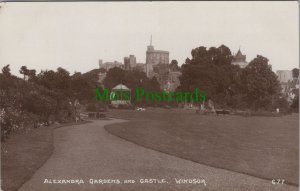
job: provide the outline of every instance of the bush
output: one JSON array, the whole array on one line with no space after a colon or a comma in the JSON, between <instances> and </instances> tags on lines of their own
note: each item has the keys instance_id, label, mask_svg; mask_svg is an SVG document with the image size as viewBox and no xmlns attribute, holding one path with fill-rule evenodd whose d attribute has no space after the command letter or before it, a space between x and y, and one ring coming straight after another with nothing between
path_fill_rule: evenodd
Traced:
<instances>
[{"instance_id":1,"label":"bush","mask_svg":"<svg viewBox=\"0 0 300 191\"><path fill-rule=\"evenodd\" d=\"M38 84L29 81L25 81L16 77L0 74L0 103L1 113L0 117L1 133L1 141L8 137L11 132L29 127L38 127L34 124L41 123L48 124L49 118L52 121L58 119L61 121L67 121L72 119L72 115L69 114L70 109L70 105L66 96L61 93Z\"/></svg>"}]
</instances>

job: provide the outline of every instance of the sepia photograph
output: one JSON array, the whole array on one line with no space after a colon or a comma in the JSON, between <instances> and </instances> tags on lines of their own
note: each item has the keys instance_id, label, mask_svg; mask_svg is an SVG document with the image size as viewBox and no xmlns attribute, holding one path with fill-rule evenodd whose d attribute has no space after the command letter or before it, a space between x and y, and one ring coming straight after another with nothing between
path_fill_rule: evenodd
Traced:
<instances>
[{"instance_id":1,"label":"sepia photograph","mask_svg":"<svg viewBox=\"0 0 300 191\"><path fill-rule=\"evenodd\" d=\"M0 183L2 191L297 191L299 186L299 1L135 1L94 1L18 2L0 1L0 116L1 138L1 170Z\"/></svg>"}]
</instances>

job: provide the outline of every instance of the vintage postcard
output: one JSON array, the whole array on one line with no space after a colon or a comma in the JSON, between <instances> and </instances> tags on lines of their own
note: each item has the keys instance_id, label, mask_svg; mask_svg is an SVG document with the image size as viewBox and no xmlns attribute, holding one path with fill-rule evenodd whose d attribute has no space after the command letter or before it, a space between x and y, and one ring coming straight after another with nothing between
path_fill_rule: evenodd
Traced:
<instances>
[{"instance_id":1,"label":"vintage postcard","mask_svg":"<svg viewBox=\"0 0 300 191\"><path fill-rule=\"evenodd\" d=\"M230 1L174 2L170 1L150 2L82 2L0 2L0 114L1 136L1 190L7 191L191 191L297 191L299 184L299 6L298 1Z\"/></svg>"}]
</instances>

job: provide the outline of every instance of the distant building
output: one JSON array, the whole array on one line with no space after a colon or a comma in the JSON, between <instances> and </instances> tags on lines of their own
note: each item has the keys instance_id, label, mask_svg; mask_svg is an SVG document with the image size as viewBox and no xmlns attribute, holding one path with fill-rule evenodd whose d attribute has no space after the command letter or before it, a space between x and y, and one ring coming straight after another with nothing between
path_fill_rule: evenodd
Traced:
<instances>
[{"instance_id":1,"label":"distant building","mask_svg":"<svg viewBox=\"0 0 300 191\"><path fill-rule=\"evenodd\" d=\"M293 80L293 78L292 71L290 70L277 70L276 73L278 77L279 82L283 83L282 82L286 83Z\"/></svg>"},{"instance_id":2,"label":"distant building","mask_svg":"<svg viewBox=\"0 0 300 191\"><path fill-rule=\"evenodd\" d=\"M137 63L135 67L134 66L133 70L137 70L143 72L147 73L146 72L146 64L142 63Z\"/></svg>"},{"instance_id":3,"label":"distant building","mask_svg":"<svg viewBox=\"0 0 300 191\"><path fill-rule=\"evenodd\" d=\"M108 62L102 63L102 61L103 60L99 60L99 66L101 68L103 68L107 71L111 69L112 68L116 67L120 68L124 68L124 65L120 62L115 61L113 62ZM100 62L101 61L101 64Z\"/></svg>"},{"instance_id":4,"label":"distant building","mask_svg":"<svg viewBox=\"0 0 300 191\"><path fill-rule=\"evenodd\" d=\"M292 73L292 71L290 70L277 70L276 72L278 79L279 83L280 81L281 90L283 94L288 94L288 92L290 92L289 82L293 80Z\"/></svg>"},{"instance_id":5,"label":"distant building","mask_svg":"<svg viewBox=\"0 0 300 191\"><path fill-rule=\"evenodd\" d=\"M169 64L158 64L153 66L153 77L157 77L156 78L158 81L160 85L160 87L161 89L166 90L168 89L168 82L170 70L169 68Z\"/></svg>"},{"instance_id":6,"label":"distant building","mask_svg":"<svg viewBox=\"0 0 300 191\"><path fill-rule=\"evenodd\" d=\"M124 69L126 70L130 70L131 69L130 64L130 59L128 57L124 57Z\"/></svg>"},{"instance_id":7,"label":"distant building","mask_svg":"<svg viewBox=\"0 0 300 191\"><path fill-rule=\"evenodd\" d=\"M159 50L155 50L153 45L152 47L152 35L149 47L147 45L146 58L145 71L148 78L156 77L160 85L160 88L166 91L175 91L175 90L180 84L179 77L182 73L178 70L179 71L174 71L170 68L169 59L169 52L167 51Z\"/></svg>"},{"instance_id":8,"label":"distant building","mask_svg":"<svg viewBox=\"0 0 300 191\"><path fill-rule=\"evenodd\" d=\"M151 77L150 78L154 76L153 67L154 65L161 64L169 64L169 52L167 51L159 50L155 50L153 45L152 47L152 38L151 36L151 41L149 46L147 47L146 56L146 71L147 77Z\"/></svg>"},{"instance_id":9,"label":"distant building","mask_svg":"<svg viewBox=\"0 0 300 191\"><path fill-rule=\"evenodd\" d=\"M100 69L103 64L103 60L101 58L99 61L99 67Z\"/></svg>"},{"instance_id":10,"label":"distant building","mask_svg":"<svg viewBox=\"0 0 300 191\"><path fill-rule=\"evenodd\" d=\"M182 73L179 71L170 71L168 78L167 90L170 91L175 91L176 89L180 84L180 82L179 77L180 77Z\"/></svg>"},{"instance_id":11,"label":"distant building","mask_svg":"<svg viewBox=\"0 0 300 191\"><path fill-rule=\"evenodd\" d=\"M124 57L124 64L125 70L129 70L133 69L136 65L136 57L133 55L129 55L129 57Z\"/></svg>"},{"instance_id":12,"label":"distant building","mask_svg":"<svg viewBox=\"0 0 300 191\"><path fill-rule=\"evenodd\" d=\"M240 68L245 68L248 64L246 61L246 55L243 55L240 50L240 48L237 53L234 57L231 63L231 64L240 66Z\"/></svg>"},{"instance_id":13,"label":"distant building","mask_svg":"<svg viewBox=\"0 0 300 191\"><path fill-rule=\"evenodd\" d=\"M130 55L129 58L129 60L131 68L134 68L136 65L136 57L134 55Z\"/></svg>"},{"instance_id":14,"label":"distant building","mask_svg":"<svg viewBox=\"0 0 300 191\"><path fill-rule=\"evenodd\" d=\"M154 75L157 79L160 85L160 88L168 92L171 91L175 91L176 89L180 84L180 82L179 77L181 76L181 72L179 70L177 71L172 71L169 64L158 64L153 66Z\"/></svg>"},{"instance_id":15,"label":"distant building","mask_svg":"<svg viewBox=\"0 0 300 191\"><path fill-rule=\"evenodd\" d=\"M279 83L280 81L281 90L282 94L286 97L288 102L292 104L292 100L296 97L294 96L299 96L299 79L297 78L293 78L292 71L290 70L277 70L276 73L278 77Z\"/></svg>"}]
</instances>

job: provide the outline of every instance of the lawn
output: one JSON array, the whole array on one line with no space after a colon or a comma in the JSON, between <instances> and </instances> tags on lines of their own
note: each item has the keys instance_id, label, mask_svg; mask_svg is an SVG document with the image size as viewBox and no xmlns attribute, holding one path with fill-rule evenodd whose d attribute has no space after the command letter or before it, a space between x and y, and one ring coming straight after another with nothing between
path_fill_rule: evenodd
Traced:
<instances>
[{"instance_id":1,"label":"lawn","mask_svg":"<svg viewBox=\"0 0 300 191\"><path fill-rule=\"evenodd\" d=\"M2 190L7 191L15 191L19 189L26 181L30 179L37 169L41 167L51 155L54 149L53 144L53 130L60 127L78 124L87 123L85 121L78 123L69 123L54 125L46 127L41 127L36 129L32 128L27 128L26 130L15 133L9 136L9 137L5 142L1 143L1 186Z\"/></svg>"},{"instance_id":2,"label":"lawn","mask_svg":"<svg viewBox=\"0 0 300 191\"><path fill-rule=\"evenodd\" d=\"M193 111L187 111L175 109L149 109L145 111L119 110L112 110L107 114L112 117L128 119L129 122L105 126L106 130L115 135L143 146L149 148L182 158L215 167L251 175L269 180L276 179L285 179L285 182L292 185L298 185L298 136L299 134L298 129L299 119L298 115L291 115L280 117L250 117L234 116L230 115L226 116L215 116L201 115L197 114Z\"/></svg>"}]
</instances>

